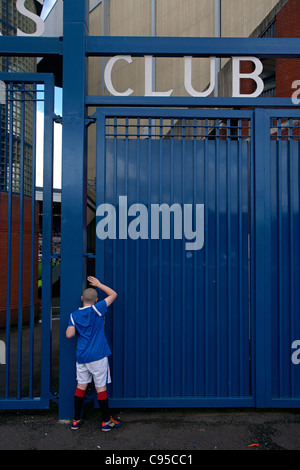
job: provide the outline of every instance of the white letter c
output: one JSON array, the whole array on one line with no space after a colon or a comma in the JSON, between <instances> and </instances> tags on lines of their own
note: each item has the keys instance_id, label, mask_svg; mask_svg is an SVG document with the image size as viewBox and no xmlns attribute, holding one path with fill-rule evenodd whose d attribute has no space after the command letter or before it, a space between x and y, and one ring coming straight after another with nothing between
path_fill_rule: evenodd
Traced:
<instances>
[{"instance_id":1,"label":"white letter c","mask_svg":"<svg viewBox=\"0 0 300 470\"><path fill-rule=\"evenodd\" d=\"M132 60L132 59L130 55L119 55L111 58L108 62L105 69L104 74L104 81L108 91L113 95L116 96L128 96L132 94L133 90L129 88L128 90L122 93L116 91L112 84L111 73L112 73L112 69L115 63L119 60L124 60L131 64Z\"/></svg>"}]
</instances>

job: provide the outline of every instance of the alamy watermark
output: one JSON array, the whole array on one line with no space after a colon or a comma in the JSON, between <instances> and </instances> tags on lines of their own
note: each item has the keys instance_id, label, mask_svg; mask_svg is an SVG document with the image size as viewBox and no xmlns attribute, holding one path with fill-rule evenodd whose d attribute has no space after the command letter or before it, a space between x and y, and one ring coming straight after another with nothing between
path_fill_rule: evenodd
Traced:
<instances>
[{"instance_id":1,"label":"alamy watermark","mask_svg":"<svg viewBox=\"0 0 300 470\"><path fill-rule=\"evenodd\" d=\"M292 349L295 350L292 354L291 359L293 364L295 365L299 365L300 363L300 340L294 340L292 344Z\"/></svg>"},{"instance_id":2,"label":"alamy watermark","mask_svg":"<svg viewBox=\"0 0 300 470\"><path fill-rule=\"evenodd\" d=\"M6 346L4 341L0 341L0 364L6 364Z\"/></svg>"},{"instance_id":3,"label":"alamy watermark","mask_svg":"<svg viewBox=\"0 0 300 470\"><path fill-rule=\"evenodd\" d=\"M292 100L293 104L298 105L300 104L300 80L295 80L292 84L292 89L296 89L295 90L292 95Z\"/></svg>"},{"instance_id":4,"label":"alamy watermark","mask_svg":"<svg viewBox=\"0 0 300 470\"><path fill-rule=\"evenodd\" d=\"M1 105L5 105L6 103L6 85L4 81L0 80L0 103Z\"/></svg>"},{"instance_id":5,"label":"alamy watermark","mask_svg":"<svg viewBox=\"0 0 300 470\"><path fill-rule=\"evenodd\" d=\"M146 205L139 203L132 204L128 207L127 200L127 196L119 196L119 203L117 208L113 205L108 203L104 203L98 206L96 212L96 216L101 218L96 227L96 234L98 238L102 240L109 239L116 239L125 240L129 238L133 240L142 239L160 239L170 240L173 235L174 239L180 240L185 239L185 249L193 251L202 249L204 245L204 204L183 204L183 206L177 203L172 204L171 206L165 203L161 204L151 204L149 211Z\"/></svg>"}]
</instances>

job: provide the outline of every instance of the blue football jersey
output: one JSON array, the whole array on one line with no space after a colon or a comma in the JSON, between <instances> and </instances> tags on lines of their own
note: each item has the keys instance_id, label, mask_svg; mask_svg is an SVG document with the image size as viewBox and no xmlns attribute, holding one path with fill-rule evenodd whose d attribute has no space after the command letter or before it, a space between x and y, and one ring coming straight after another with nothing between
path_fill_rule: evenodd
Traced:
<instances>
[{"instance_id":1,"label":"blue football jersey","mask_svg":"<svg viewBox=\"0 0 300 470\"><path fill-rule=\"evenodd\" d=\"M103 317L107 311L107 305L105 299L93 305L80 308L71 314L69 319L68 326L74 326L76 329L77 342L76 359L79 364L82 364L97 361L112 354L105 336Z\"/></svg>"}]
</instances>

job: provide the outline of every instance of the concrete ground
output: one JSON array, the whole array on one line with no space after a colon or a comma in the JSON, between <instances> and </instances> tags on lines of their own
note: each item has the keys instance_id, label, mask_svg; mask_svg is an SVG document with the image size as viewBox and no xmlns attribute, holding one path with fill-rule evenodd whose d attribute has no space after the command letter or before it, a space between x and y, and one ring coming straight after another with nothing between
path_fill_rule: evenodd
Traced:
<instances>
[{"instance_id":1,"label":"concrete ground","mask_svg":"<svg viewBox=\"0 0 300 470\"><path fill-rule=\"evenodd\" d=\"M0 411L0 450L95 450L104 452L135 451L146 450L151 452L174 450L178 453L201 450L246 450L250 451L273 450L300 450L300 410L242 410L232 409L228 410L210 409L133 409L113 410L113 416L123 422L121 428L105 433L100 430L100 411L88 402L84 414L84 422L80 429L72 432L69 421L59 421L57 407L54 403L49 411Z\"/></svg>"}]
</instances>

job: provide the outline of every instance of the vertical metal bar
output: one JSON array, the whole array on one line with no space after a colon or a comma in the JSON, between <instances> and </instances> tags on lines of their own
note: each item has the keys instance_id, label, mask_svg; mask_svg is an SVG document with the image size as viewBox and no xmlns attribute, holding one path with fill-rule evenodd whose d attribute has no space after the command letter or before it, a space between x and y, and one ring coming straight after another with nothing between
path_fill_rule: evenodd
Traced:
<instances>
[{"instance_id":1,"label":"vertical metal bar","mask_svg":"<svg viewBox=\"0 0 300 470\"><path fill-rule=\"evenodd\" d=\"M17 385L17 398L21 399L22 379L22 314L23 292L23 240L24 218L24 169L25 147L25 102L24 83L22 83L21 88L21 140L20 163L20 178L19 195L20 199L19 218L19 268L18 291L18 346Z\"/></svg>"},{"instance_id":2,"label":"vertical metal bar","mask_svg":"<svg viewBox=\"0 0 300 470\"><path fill-rule=\"evenodd\" d=\"M193 306L193 324L194 326L193 339L194 355L193 353L194 367L194 375L193 379L194 389L194 396L196 396L198 390L197 383L198 373L199 375L198 366L198 302L197 268L198 258L197 253L195 250L193 261L193 281L194 285ZM198 120L194 119L193 136L193 204L196 208L197 200L197 168L198 170L197 161L197 121Z\"/></svg>"},{"instance_id":3,"label":"vertical metal bar","mask_svg":"<svg viewBox=\"0 0 300 470\"><path fill-rule=\"evenodd\" d=\"M270 244L270 151L269 143L270 137L270 118L268 114L265 110L257 108L255 112L254 134L255 138L254 144L255 166L254 170L255 180L255 227L254 231L255 243L255 287L255 334L256 342L255 346L256 366L256 407L261 408L266 407L270 397L270 358L271 348L270 315L271 303L270 294L271 290L270 281L270 265L271 261Z\"/></svg>"},{"instance_id":4,"label":"vertical metal bar","mask_svg":"<svg viewBox=\"0 0 300 470\"><path fill-rule=\"evenodd\" d=\"M35 281L35 254L36 250L35 241L35 225L36 221L35 212L35 197L36 175L36 109L37 105L36 98L36 86L34 83L33 88L33 100L32 105L33 113L32 152L32 171L31 214L31 252L30 260L31 266L30 275L31 279L30 292L30 341L29 364L29 397L33 399L33 390L34 368L34 308L35 310L34 302L35 288L36 290Z\"/></svg>"},{"instance_id":5,"label":"vertical metal bar","mask_svg":"<svg viewBox=\"0 0 300 470\"><path fill-rule=\"evenodd\" d=\"M9 166L9 143L8 134L9 134L8 127L8 117L9 103L9 99L10 93L8 85L6 83L5 92L5 100L6 106L4 107L5 113L5 141L4 158L5 156L4 165L4 178L3 191L8 191L8 174L7 170ZM1 135L1 143L2 141L2 133ZM2 125L1 127L1 134L2 132Z\"/></svg>"},{"instance_id":6,"label":"vertical metal bar","mask_svg":"<svg viewBox=\"0 0 300 470\"><path fill-rule=\"evenodd\" d=\"M124 242L124 274L123 272L124 278L124 344L123 355L124 373L123 377L124 397L128 396L128 337L128 273L128 250L127 237ZM124 134L125 142L125 176L124 174L125 182L125 194L128 199L128 182L129 150L128 119L126 116L125 121L125 130ZM124 228L127 230L127 227Z\"/></svg>"},{"instance_id":7,"label":"vertical metal bar","mask_svg":"<svg viewBox=\"0 0 300 470\"><path fill-rule=\"evenodd\" d=\"M252 164L253 160L253 137L252 118L251 116L248 126L248 139L249 139L247 147L247 160L248 176L247 185L248 197L247 201L248 207L248 227L247 246L248 278L248 310L249 340L249 364L248 385L249 395L253 395L253 380L254 376L253 369L254 365L253 356L253 325L252 302L253 297L252 292L252 239L253 239L252 235L253 215L252 211L253 201L253 176L252 172L253 166Z\"/></svg>"},{"instance_id":8,"label":"vertical metal bar","mask_svg":"<svg viewBox=\"0 0 300 470\"><path fill-rule=\"evenodd\" d=\"M243 396L243 376L244 370L243 365L243 344L245 343L245 339L243 333L243 236L242 215L243 211L242 196L242 121L240 118L238 121L238 127L237 131L238 135L238 157L237 155L238 163L238 235L239 239L238 244L238 283L239 287L238 291L239 321L239 396Z\"/></svg>"},{"instance_id":9,"label":"vertical metal bar","mask_svg":"<svg viewBox=\"0 0 300 470\"><path fill-rule=\"evenodd\" d=\"M118 158L118 140L117 136L118 128L117 123L118 121L116 117L114 117L113 135L114 151L114 195L115 207L119 206L118 205L118 190L118 164L117 166ZM104 147L102 150L102 159L103 159L101 171L99 175L100 181L102 181L100 192L101 197L100 199L101 203L105 202L106 186L106 134L103 130L103 134L100 133L100 144ZM114 265L114 287L116 284L117 280L117 242L115 238L113 241L113 249L114 257L113 261ZM114 318L110 318L113 325L112 330L112 338L111 338L113 349L113 357L115 357L115 353L117 350L118 343L114 339L116 336L115 331L118 326L114 320ZM104 265L105 251L105 241L102 241L102 255L103 263L102 272L104 278L105 269ZM114 390L114 379L115 375L113 363L111 363L113 376L112 391ZM102 128L105 129L105 117L104 119L104 123L102 123ZM98 186L97 187L97 193L98 191Z\"/></svg>"},{"instance_id":10,"label":"vertical metal bar","mask_svg":"<svg viewBox=\"0 0 300 470\"><path fill-rule=\"evenodd\" d=\"M219 172L220 150L220 121L218 118L215 123L216 129L216 140L215 163L215 206L216 228L216 322L215 326L216 336L216 372L215 376L216 382L216 393L218 397L220 394L220 327L220 181Z\"/></svg>"},{"instance_id":11,"label":"vertical metal bar","mask_svg":"<svg viewBox=\"0 0 300 470\"><path fill-rule=\"evenodd\" d=\"M96 229L97 227L97 209L101 204L105 203L106 185L106 120L104 114L97 110L96 115L97 124L96 129ZM100 239L96 232L95 253L95 276L100 279L100 281L105 282L105 240ZM114 328L114 322L111 329L111 321L113 321L109 315L105 320L105 326L107 337L114 336L111 332ZM114 393L114 385L115 383L114 378L115 370L112 366L111 374L112 372L112 385L111 392ZM116 346L112 338L111 350L113 354Z\"/></svg>"},{"instance_id":12,"label":"vertical metal bar","mask_svg":"<svg viewBox=\"0 0 300 470\"><path fill-rule=\"evenodd\" d=\"M42 347L41 360L41 397L44 399L50 398L51 376L51 343L52 321L52 214L53 192L53 119L54 97L54 86L53 79L49 78L45 83L44 106L44 149L43 172L43 228L42 261L43 265L42 270L43 275L42 292L42 317L41 340Z\"/></svg>"},{"instance_id":13,"label":"vertical metal bar","mask_svg":"<svg viewBox=\"0 0 300 470\"><path fill-rule=\"evenodd\" d=\"M295 254L294 231L294 192L293 175L294 171L293 158L293 121L294 120L290 119L289 124L289 131L288 154L288 176L289 198L289 248L290 246L289 255L289 261L290 267L289 274L290 288L289 292L290 300L290 324L291 326L289 340L291 345L295 334L295 287L295 283L294 279L295 275L295 265L294 258ZM291 368L291 379L290 397L295 399L295 377L294 372L295 368Z\"/></svg>"},{"instance_id":14,"label":"vertical metal bar","mask_svg":"<svg viewBox=\"0 0 300 470\"><path fill-rule=\"evenodd\" d=\"M226 142L226 159L227 165L226 169L227 175L227 302L228 320L227 327L228 349L228 370L227 374L228 374L227 390L228 396L232 396L232 360L233 356L232 351L232 288L231 263L232 263L231 240L231 157L231 139L230 132ZM227 131L230 130L228 127L231 124L227 122Z\"/></svg>"},{"instance_id":15,"label":"vertical metal bar","mask_svg":"<svg viewBox=\"0 0 300 470\"><path fill-rule=\"evenodd\" d=\"M5 398L8 399L10 392L10 328L11 324L10 320L11 310L11 265L12 243L12 190L13 180L12 176L13 168L13 130L14 126L13 121L14 117L13 94L13 85L11 82L9 85L9 154L9 170L8 193L8 219L7 242L7 277L6 300L6 359L5 382Z\"/></svg>"},{"instance_id":16,"label":"vertical metal bar","mask_svg":"<svg viewBox=\"0 0 300 470\"><path fill-rule=\"evenodd\" d=\"M174 277L173 270L174 266L173 249L173 239L171 236L170 245L170 307L170 396L173 397L174 393L174 323L173 319L174 305ZM171 177L170 196L170 207L174 201L174 120L175 119L171 118L171 164L170 173Z\"/></svg>"},{"instance_id":17,"label":"vertical metal bar","mask_svg":"<svg viewBox=\"0 0 300 470\"><path fill-rule=\"evenodd\" d=\"M251 353L250 358L251 362L250 375L250 392L251 396L255 396L256 384L256 365L255 360L256 356L255 345L255 275L255 194L254 187L255 189L254 161L255 149L254 140L255 136L254 125L254 112L250 122L250 151L248 154L248 166L250 173L248 187L248 194L250 194L249 208L250 212L250 227L247 232L250 233L250 243L247 245L250 246L250 253L248 253L248 258L250 261L250 267L249 265L250 273L249 277L250 283L249 296L250 306L249 310L250 320L249 322L250 326L250 341Z\"/></svg>"},{"instance_id":18,"label":"vertical metal bar","mask_svg":"<svg viewBox=\"0 0 300 470\"><path fill-rule=\"evenodd\" d=\"M86 260L84 256L86 252L86 232L87 188L86 173L87 167L86 130L86 116L85 99L87 88L87 75L86 38L88 34L89 4L87 0L82 1L64 0L64 9L63 13L64 25L63 76L63 125L62 148L62 195L61 218L61 289L60 330L60 348L59 413L60 419L73 417L73 410L72 397L76 383L75 372L74 368L70 368L70 361L75 361L75 342L66 339L65 333L70 313L78 307L83 288L86 284ZM69 295L71 284L73 295Z\"/></svg>"},{"instance_id":19,"label":"vertical metal bar","mask_svg":"<svg viewBox=\"0 0 300 470\"><path fill-rule=\"evenodd\" d=\"M181 380L182 388L181 392L183 398L185 395L186 371L186 365L185 367L186 359L185 349L186 327L185 328L186 320L186 267L185 262L186 258L184 237L182 237L182 248L182 319L181 317L182 325L181 330L182 352L181 356L182 360L181 373ZM186 121L185 117L182 121L182 207L184 210L186 186L185 184L186 174Z\"/></svg>"},{"instance_id":20,"label":"vertical metal bar","mask_svg":"<svg viewBox=\"0 0 300 470\"><path fill-rule=\"evenodd\" d=\"M270 140L270 114L266 113L266 115L262 131L265 127L264 137L267 147L265 150L264 160L265 168L265 179L264 183L265 187L265 252L265 277L264 281L265 295L265 310L264 314L265 318L265 355L266 382L265 386L266 394L266 400L270 403L272 391L271 378L271 359L272 343L271 328L272 322L271 279L271 261L272 257L271 248L271 186L270 182L271 178L271 163ZM258 155L258 153L255 158L260 158Z\"/></svg>"},{"instance_id":21,"label":"vertical metal bar","mask_svg":"<svg viewBox=\"0 0 300 470\"><path fill-rule=\"evenodd\" d=\"M281 397L283 394L283 386L284 388L282 377L282 356L283 334L284 327L282 322L283 302L283 283L282 272L283 266L282 225L282 167L282 120L278 119L277 143L278 155L277 171L278 185L278 224L277 228L278 232L278 298L279 332L279 343L278 347L279 357L279 392Z\"/></svg>"},{"instance_id":22,"label":"vertical metal bar","mask_svg":"<svg viewBox=\"0 0 300 470\"><path fill-rule=\"evenodd\" d=\"M97 115L97 119L96 162L96 208L105 202L106 182L105 174L106 168L106 144L105 121L105 117L102 113L98 112ZM100 280L104 278L105 274L104 255L105 251L104 250L105 242L97 237L96 240L96 251L95 270L95 274ZM97 211L96 214L97 217Z\"/></svg>"},{"instance_id":23,"label":"vertical metal bar","mask_svg":"<svg viewBox=\"0 0 300 470\"><path fill-rule=\"evenodd\" d=\"M242 144L243 172L242 170L243 178L243 213L246 213L246 219L244 214L243 217L243 266L246 268L243 275L243 336L245 339L243 340L244 356L243 354L244 363L246 368L244 373L244 395L250 395L251 373L251 352L250 333L251 329L250 324L250 296L249 292L250 286L249 246L249 222L251 214L250 211L250 201L251 195L249 192L250 170L249 163L249 143L251 146L251 142L249 139L249 135L251 123L251 120L247 121L247 132L248 138L246 139L242 135Z\"/></svg>"},{"instance_id":24,"label":"vertical metal bar","mask_svg":"<svg viewBox=\"0 0 300 470\"><path fill-rule=\"evenodd\" d=\"M139 374L140 364L140 336L139 332L140 328L140 322L139 318L140 314L140 276L139 272L140 268L140 244L138 238L136 245L136 366L135 377L136 385L135 383L136 397L140 396L139 395L139 382L140 378ZM137 120L137 163L136 167L137 177L137 186L136 190L137 202L141 201L140 200L140 132L141 128L140 119L139 117Z\"/></svg>"},{"instance_id":25,"label":"vertical metal bar","mask_svg":"<svg viewBox=\"0 0 300 470\"><path fill-rule=\"evenodd\" d=\"M209 251L209 236L208 228L209 224L208 209L209 205L208 194L208 183L209 185L208 176L209 167L208 160L208 119L205 119L205 127L204 150L204 158L205 196L205 218L206 222L205 227L205 241L206 239L205 248L205 328L205 355L204 359L203 364L205 371L205 396L207 397L209 393L209 339L208 341L209 331L208 323L209 315Z\"/></svg>"},{"instance_id":26,"label":"vertical metal bar","mask_svg":"<svg viewBox=\"0 0 300 470\"><path fill-rule=\"evenodd\" d=\"M147 364L147 392L149 398L151 394L151 329L152 331L151 324L151 274L152 270L151 247L151 240L148 240L147 249L148 282L147 283L147 295L148 299L147 304ZM152 193L151 189L152 171L152 139L149 134L148 143L148 207L151 208ZM151 119L148 119L148 128L152 135Z\"/></svg>"},{"instance_id":27,"label":"vertical metal bar","mask_svg":"<svg viewBox=\"0 0 300 470\"><path fill-rule=\"evenodd\" d=\"M159 396L162 396L162 390L163 372L165 365L165 360L163 360L163 352L162 343L163 339L162 328L163 323L162 320L162 307L163 289L162 282L163 284L162 265L162 241L160 236L159 238L159 290L158 294L159 302L158 306L159 324L159 350L158 355L159 359L158 363L159 367L159 372L158 376L159 382ZM162 202L163 186L163 119L160 119L159 145L159 204L163 203Z\"/></svg>"}]
</instances>

